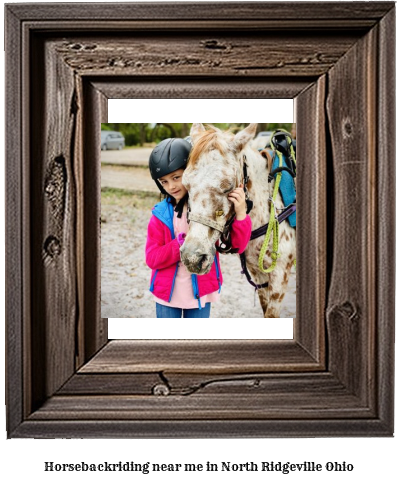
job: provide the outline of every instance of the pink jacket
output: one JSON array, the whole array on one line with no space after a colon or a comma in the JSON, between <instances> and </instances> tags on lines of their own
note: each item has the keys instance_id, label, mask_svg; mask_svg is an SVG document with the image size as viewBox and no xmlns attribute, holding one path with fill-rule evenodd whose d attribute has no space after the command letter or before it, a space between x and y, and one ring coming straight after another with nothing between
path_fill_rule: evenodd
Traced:
<instances>
[{"instance_id":1,"label":"pink jacket","mask_svg":"<svg viewBox=\"0 0 399 487\"><path fill-rule=\"evenodd\" d=\"M153 214L148 225L146 248L146 263L152 269L150 291L159 298L169 302L172 296L175 278L180 260L180 247L174 234L173 223L173 205L166 199L153 208ZM219 256L216 252L215 260L209 273L204 275L192 275L193 292L196 299L221 289L223 278L219 263ZM233 248L238 248L239 253L243 253L249 241L252 229L251 217L247 216L243 221L233 221L231 235Z\"/></svg>"}]
</instances>

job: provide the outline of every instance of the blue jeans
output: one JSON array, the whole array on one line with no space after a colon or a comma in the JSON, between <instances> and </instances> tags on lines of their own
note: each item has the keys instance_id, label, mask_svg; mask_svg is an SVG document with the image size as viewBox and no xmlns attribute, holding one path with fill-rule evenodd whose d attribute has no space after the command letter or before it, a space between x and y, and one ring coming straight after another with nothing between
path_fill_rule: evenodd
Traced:
<instances>
[{"instance_id":1,"label":"blue jeans","mask_svg":"<svg viewBox=\"0 0 399 487\"><path fill-rule=\"evenodd\" d=\"M202 309L197 308L189 309L184 309L171 307L156 303L156 317L159 318L209 318L211 309L211 303L207 303Z\"/></svg>"}]
</instances>

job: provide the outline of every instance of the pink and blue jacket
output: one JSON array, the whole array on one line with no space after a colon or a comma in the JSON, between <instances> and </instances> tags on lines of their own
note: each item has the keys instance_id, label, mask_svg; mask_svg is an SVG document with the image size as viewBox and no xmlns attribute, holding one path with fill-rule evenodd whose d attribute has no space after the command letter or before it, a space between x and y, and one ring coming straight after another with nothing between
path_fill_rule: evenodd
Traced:
<instances>
[{"instance_id":1,"label":"pink and blue jacket","mask_svg":"<svg viewBox=\"0 0 399 487\"><path fill-rule=\"evenodd\" d=\"M165 301L170 302L173 293L174 285L180 259L180 246L175 237L173 224L174 209L168 198L154 206L152 216L148 225L146 248L146 263L152 271L151 277L150 290L155 296ZM219 263L219 254L217 253L209 274L199 275L192 274L193 295L198 301L200 307L200 297L220 290L223 282L222 274ZM242 221L234 220L231 233L233 248L238 248L239 254L244 251L250 239L252 224L249 215Z\"/></svg>"}]
</instances>

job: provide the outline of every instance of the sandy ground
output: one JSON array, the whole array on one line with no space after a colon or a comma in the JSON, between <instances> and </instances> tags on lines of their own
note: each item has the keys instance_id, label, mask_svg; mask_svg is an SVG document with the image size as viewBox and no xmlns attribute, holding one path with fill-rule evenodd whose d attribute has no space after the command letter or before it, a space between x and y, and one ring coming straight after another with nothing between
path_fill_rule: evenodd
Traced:
<instances>
[{"instance_id":1,"label":"sandy ground","mask_svg":"<svg viewBox=\"0 0 399 487\"><path fill-rule=\"evenodd\" d=\"M107 165L102 165L101 174L101 187L114 188L137 191L146 191L155 194L156 188L154 182L149 176L149 170L145 168L141 167L115 166Z\"/></svg>"},{"instance_id":2,"label":"sandy ground","mask_svg":"<svg viewBox=\"0 0 399 487\"><path fill-rule=\"evenodd\" d=\"M153 148L145 147L141 148L127 148L121 151L115 150L101 151L101 163L124 165L132 166L148 166L148 161Z\"/></svg>"},{"instance_id":3,"label":"sandy ground","mask_svg":"<svg viewBox=\"0 0 399 487\"><path fill-rule=\"evenodd\" d=\"M155 306L149 289L150 271L145 263L144 250L147 227L153 205L158 201L153 185L147 171L140 168L112 167L102 166L102 199L101 248L102 253L101 280L102 291L101 308L102 318L155 318ZM221 264L224 280L220 301L213 304L211 316L223 318L236 317L259 318L263 316L259 301L253 289L242 275L239 258L235 255L221 255ZM289 291L285 297L281 317L295 317L296 301L296 277L293 271L289 284ZM120 188L131 191L108 190L104 188Z\"/></svg>"}]
</instances>

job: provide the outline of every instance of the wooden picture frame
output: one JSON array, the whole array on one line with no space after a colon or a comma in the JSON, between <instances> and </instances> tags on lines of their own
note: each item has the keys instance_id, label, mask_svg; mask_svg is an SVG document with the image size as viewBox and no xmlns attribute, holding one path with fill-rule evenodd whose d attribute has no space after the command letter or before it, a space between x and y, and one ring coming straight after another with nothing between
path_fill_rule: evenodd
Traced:
<instances>
[{"instance_id":1,"label":"wooden picture frame","mask_svg":"<svg viewBox=\"0 0 399 487\"><path fill-rule=\"evenodd\" d=\"M243 3L137 4L6 4L6 135L7 425L9 437L77 437L388 436L393 435L395 151L394 74L395 2L273 3L272 15L269 3ZM100 122L105 121L107 98L166 98L232 98L286 98L295 98L297 116L298 164L298 299L293 341L214 341L108 341L106 320L100 318L100 282L99 225L100 207L99 152Z\"/></svg>"}]
</instances>

